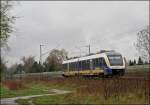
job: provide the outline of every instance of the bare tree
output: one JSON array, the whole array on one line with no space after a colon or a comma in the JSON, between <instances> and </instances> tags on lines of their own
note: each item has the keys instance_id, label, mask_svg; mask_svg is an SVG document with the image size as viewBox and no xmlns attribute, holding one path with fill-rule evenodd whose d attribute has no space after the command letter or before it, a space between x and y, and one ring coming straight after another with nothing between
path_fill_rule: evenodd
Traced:
<instances>
[{"instance_id":1,"label":"bare tree","mask_svg":"<svg viewBox=\"0 0 150 105\"><path fill-rule=\"evenodd\" d=\"M150 60L150 38L149 25L144 29L142 29L142 30L138 32L137 37L136 47L139 52L140 53L142 58L146 61L150 61L149 58Z\"/></svg>"},{"instance_id":2,"label":"bare tree","mask_svg":"<svg viewBox=\"0 0 150 105\"><path fill-rule=\"evenodd\" d=\"M67 59L67 55L68 55L67 51L65 49L57 50L59 49L54 49L50 52L49 57L55 57L57 59L58 63L63 63L61 62L65 59Z\"/></svg>"},{"instance_id":3,"label":"bare tree","mask_svg":"<svg viewBox=\"0 0 150 105\"><path fill-rule=\"evenodd\" d=\"M61 50L55 49L53 49L49 54L49 55L46 60L46 64L48 71L55 71L60 70L62 65L61 65L63 60L66 59L67 59L68 52L67 54L66 50L62 49Z\"/></svg>"},{"instance_id":4,"label":"bare tree","mask_svg":"<svg viewBox=\"0 0 150 105\"><path fill-rule=\"evenodd\" d=\"M1 29L0 35L1 47L3 47L7 44L7 40L10 35L10 32L11 34L13 30L13 26L14 20L17 18L14 16L10 15L10 10L11 10L13 5L12 4L13 2L12 1L4 0L5 1L1 1L0 10L1 21L0 24L0 31Z\"/></svg>"},{"instance_id":5,"label":"bare tree","mask_svg":"<svg viewBox=\"0 0 150 105\"><path fill-rule=\"evenodd\" d=\"M24 57L22 58L24 71L27 72L31 72L32 68L33 65L35 61L33 56L28 56L30 57Z\"/></svg>"},{"instance_id":6,"label":"bare tree","mask_svg":"<svg viewBox=\"0 0 150 105\"><path fill-rule=\"evenodd\" d=\"M0 75L4 73L1 73L4 71L6 64L5 66L4 59L2 59L2 48L6 48L8 49L7 43L8 37L9 39L10 34L13 30L13 26L12 26L16 17L11 15L10 12L11 7L12 9L12 2L11 2L7 0L4 0L0 1Z\"/></svg>"}]
</instances>

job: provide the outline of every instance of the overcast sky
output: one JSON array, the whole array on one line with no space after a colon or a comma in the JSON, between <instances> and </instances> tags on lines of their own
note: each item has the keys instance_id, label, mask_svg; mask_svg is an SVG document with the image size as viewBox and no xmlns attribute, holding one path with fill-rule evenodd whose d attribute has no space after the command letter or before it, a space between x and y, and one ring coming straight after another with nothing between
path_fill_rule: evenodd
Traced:
<instances>
[{"instance_id":1,"label":"overcast sky","mask_svg":"<svg viewBox=\"0 0 150 105\"><path fill-rule=\"evenodd\" d=\"M111 50L115 50L123 54L127 59L132 59L139 55L138 54L133 44L136 42L136 35L138 31L146 27L149 23L149 1L106 1L108 2L100 1L69 1L71 2L63 1L22 1L16 4L15 4L12 10L12 14L18 17L16 21L14 26L15 30L11 35L8 41L8 43L10 50L5 53L5 57L9 65L19 62L21 57L31 55L35 56L35 60L39 60L39 45L42 44L46 45L42 47L43 53L48 51L54 48L59 48L59 49L63 48L68 51L70 56L74 56L82 54L83 55L88 53L88 49L84 46L90 44L91 46L91 52L96 52L102 49ZM81 50L80 52L79 47ZM47 55L43 56L46 57Z\"/></svg>"}]
</instances>

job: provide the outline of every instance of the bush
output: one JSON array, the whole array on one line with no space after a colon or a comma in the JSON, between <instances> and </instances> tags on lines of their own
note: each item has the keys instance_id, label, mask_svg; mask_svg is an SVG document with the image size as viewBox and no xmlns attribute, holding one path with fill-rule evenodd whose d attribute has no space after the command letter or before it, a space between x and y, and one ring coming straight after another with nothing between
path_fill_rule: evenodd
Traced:
<instances>
[{"instance_id":1,"label":"bush","mask_svg":"<svg viewBox=\"0 0 150 105\"><path fill-rule=\"evenodd\" d=\"M12 90L17 90L26 88L24 84L22 82L18 81L8 81L3 84L9 89Z\"/></svg>"}]
</instances>

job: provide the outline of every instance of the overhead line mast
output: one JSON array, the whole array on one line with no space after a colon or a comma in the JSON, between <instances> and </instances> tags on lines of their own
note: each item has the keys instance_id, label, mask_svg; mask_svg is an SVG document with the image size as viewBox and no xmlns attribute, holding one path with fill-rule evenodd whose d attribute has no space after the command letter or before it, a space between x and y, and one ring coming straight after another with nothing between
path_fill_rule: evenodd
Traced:
<instances>
[{"instance_id":1,"label":"overhead line mast","mask_svg":"<svg viewBox=\"0 0 150 105\"><path fill-rule=\"evenodd\" d=\"M39 63L42 64L42 46L43 46L45 45L40 45L40 59Z\"/></svg>"},{"instance_id":2,"label":"overhead line mast","mask_svg":"<svg viewBox=\"0 0 150 105\"><path fill-rule=\"evenodd\" d=\"M89 51L89 56L91 53L91 48L90 44L84 47L88 47Z\"/></svg>"}]
</instances>

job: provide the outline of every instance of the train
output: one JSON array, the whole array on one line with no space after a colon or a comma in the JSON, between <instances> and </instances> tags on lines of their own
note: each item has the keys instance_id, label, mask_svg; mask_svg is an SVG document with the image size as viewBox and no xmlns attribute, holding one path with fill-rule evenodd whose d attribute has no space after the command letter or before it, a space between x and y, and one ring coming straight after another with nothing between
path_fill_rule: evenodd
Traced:
<instances>
[{"instance_id":1,"label":"train","mask_svg":"<svg viewBox=\"0 0 150 105\"><path fill-rule=\"evenodd\" d=\"M85 56L79 57L72 59L64 60L62 63L63 67L63 71L62 76L66 77L79 76L83 76L87 77L92 76L97 77L102 76L106 77L111 76L123 76L125 73L127 67L126 62L125 56L124 58L122 55L122 54L117 52L113 50L109 51L107 51L103 50L105 51L101 51L98 53L92 54Z\"/></svg>"}]
</instances>

